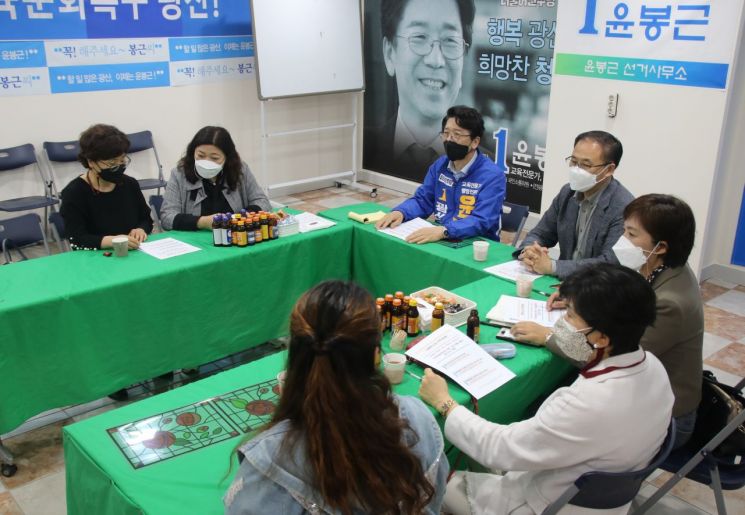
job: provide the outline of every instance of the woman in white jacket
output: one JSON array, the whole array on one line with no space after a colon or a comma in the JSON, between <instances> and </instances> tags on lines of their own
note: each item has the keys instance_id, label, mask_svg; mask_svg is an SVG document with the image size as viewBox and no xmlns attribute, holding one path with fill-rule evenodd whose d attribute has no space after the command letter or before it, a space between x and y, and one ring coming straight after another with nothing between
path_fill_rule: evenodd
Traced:
<instances>
[{"instance_id":1,"label":"woman in white jacket","mask_svg":"<svg viewBox=\"0 0 745 515\"><path fill-rule=\"evenodd\" d=\"M445 436L461 450L488 468L506 470L506 475L464 472L456 474L448 485L444 505L446 511L456 514L539 514L582 474L591 471L619 472L640 469L651 461L665 438L674 399L665 370L656 358L639 347L640 337L655 318L655 293L639 273L617 265L598 264L573 273L561 286L561 294L569 303L562 328L568 338L577 338L593 348L594 357L571 386L558 389L541 406L533 418L508 425L491 423L460 406L449 396L445 380L430 370L426 370L420 393L421 397L446 417ZM587 513L585 509L569 506L562 513ZM623 507L606 513L626 513L627 507Z\"/></svg>"}]
</instances>

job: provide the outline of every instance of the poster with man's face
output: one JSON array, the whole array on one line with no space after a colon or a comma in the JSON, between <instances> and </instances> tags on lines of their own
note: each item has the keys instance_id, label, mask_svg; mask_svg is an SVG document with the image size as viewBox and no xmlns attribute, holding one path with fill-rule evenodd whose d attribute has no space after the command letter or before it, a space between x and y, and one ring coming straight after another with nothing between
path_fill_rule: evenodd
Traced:
<instances>
[{"instance_id":1,"label":"poster with man's face","mask_svg":"<svg viewBox=\"0 0 745 515\"><path fill-rule=\"evenodd\" d=\"M365 95L363 168L418 182L422 181L428 168L444 151L440 135L443 117L449 107L460 104L475 107L484 116L485 132L479 147L508 172L507 201L529 205L532 211L539 212L543 178L546 131L555 27L556 2L547 0L365 0L365 69L367 86Z\"/></svg>"}]
</instances>

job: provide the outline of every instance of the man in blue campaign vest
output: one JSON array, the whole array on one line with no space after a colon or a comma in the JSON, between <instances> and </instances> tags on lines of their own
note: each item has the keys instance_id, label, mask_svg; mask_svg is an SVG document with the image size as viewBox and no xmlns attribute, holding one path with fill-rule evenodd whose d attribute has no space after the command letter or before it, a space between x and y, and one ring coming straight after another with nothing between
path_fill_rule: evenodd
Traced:
<instances>
[{"instance_id":1,"label":"man in blue campaign vest","mask_svg":"<svg viewBox=\"0 0 745 515\"><path fill-rule=\"evenodd\" d=\"M484 130L483 118L477 110L466 106L450 107L442 121L441 135L447 155L439 158L430 166L423 183L416 191L413 197L400 204L376 224L377 228L393 227L417 217L425 218L434 214L440 225L419 229L408 236L407 242L420 244L446 239L461 239L477 236L484 236L498 241L500 218L506 187L505 173L488 157L478 150Z\"/></svg>"}]
</instances>

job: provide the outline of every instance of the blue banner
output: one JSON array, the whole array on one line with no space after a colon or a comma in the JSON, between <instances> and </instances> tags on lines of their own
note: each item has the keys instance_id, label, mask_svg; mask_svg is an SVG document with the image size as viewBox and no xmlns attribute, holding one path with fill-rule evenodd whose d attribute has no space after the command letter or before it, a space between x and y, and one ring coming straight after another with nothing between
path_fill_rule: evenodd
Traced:
<instances>
[{"instance_id":1,"label":"blue banner","mask_svg":"<svg viewBox=\"0 0 745 515\"><path fill-rule=\"evenodd\" d=\"M25 68L42 67L46 66L45 54L45 50L43 42L36 41L28 42L4 42L0 41L0 69L5 68Z\"/></svg>"},{"instance_id":2,"label":"blue banner","mask_svg":"<svg viewBox=\"0 0 745 515\"><path fill-rule=\"evenodd\" d=\"M148 63L135 63L77 66L49 67L50 84L52 93L65 93L89 91L162 87L169 86L169 62L150 62Z\"/></svg>"},{"instance_id":3,"label":"blue banner","mask_svg":"<svg viewBox=\"0 0 745 515\"><path fill-rule=\"evenodd\" d=\"M184 61L212 59L220 59L242 57L254 57L254 49L253 38L248 36L241 36L237 37L211 37L189 38L175 38L169 39L170 61Z\"/></svg>"},{"instance_id":4,"label":"blue banner","mask_svg":"<svg viewBox=\"0 0 745 515\"><path fill-rule=\"evenodd\" d=\"M32 2L0 1L0 37L5 40L44 39L126 38L135 37L217 36L252 34L250 11L247 0L87 0L53 0Z\"/></svg>"}]
</instances>

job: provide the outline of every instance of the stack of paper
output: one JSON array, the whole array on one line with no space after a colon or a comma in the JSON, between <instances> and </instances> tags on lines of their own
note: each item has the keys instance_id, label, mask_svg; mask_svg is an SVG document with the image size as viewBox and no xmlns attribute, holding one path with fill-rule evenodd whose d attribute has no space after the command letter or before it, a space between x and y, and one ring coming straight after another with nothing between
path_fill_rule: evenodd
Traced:
<instances>
[{"instance_id":1,"label":"stack of paper","mask_svg":"<svg viewBox=\"0 0 745 515\"><path fill-rule=\"evenodd\" d=\"M139 249L143 252L159 259L166 259L182 255L193 252L203 250L199 248L173 238L163 238L158 240L140 243Z\"/></svg>"},{"instance_id":2,"label":"stack of paper","mask_svg":"<svg viewBox=\"0 0 745 515\"><path fill-rule=\"evenodd\" d=\"M294 215L299 224L299 232L304 233L327 228L336 225L336 222L330 220L308 212L302 212L302 213Z\"/></svg>"},{"instance_id":3,"label":"stack of paper","mask_svg":"<svg viewBox=\"0 0 745 515\"><path fill-rule=\"evenodd\" d=\"M406 352L407 356L446 375L457 383L475 398L480 399L515 377L514 373L490 356L486 351L460 331L449 325L445 325L432 333Z\"/></svg>"},{"instance_id":4,"label":"stack of paper","mask_svg":"<svg viewBox=\"0 0 745 515\"><path fill-rule=\"evenodd\" d=\"M528 275L537 279L543 276L531 271L518 260L514 260L485 268L484 271L486 272L508 280L515 281L517 280L517 276L523 274Z\"/></svg>"},{"instance_id":5,"label":"stack of paper","mask_svg":"<svg viewBox=\"0 0 745 515\"><path fill-rule=\"evenodd\" d=\"M495 306L486 315L487 319L508 327L520 321L531 321L546 327L553 327L556 321L564 315L565 310L556 310L548 311L546 300L538 300L502 295Z\"/></svg>"},{"instance_id":6,"label":"stack of paper","mask_svg":"<svg viewBox=\"0 0 745 515\"><path fill-rule=\"evenodd\" d=\"M409 221L405 222L394 228L381 229L378 231L395 237L404 240L412 233L422 228L432 227L434 225L421 218L417 217Z\"/></svg>"}]
</instances>

